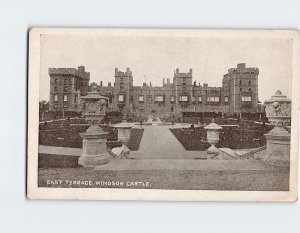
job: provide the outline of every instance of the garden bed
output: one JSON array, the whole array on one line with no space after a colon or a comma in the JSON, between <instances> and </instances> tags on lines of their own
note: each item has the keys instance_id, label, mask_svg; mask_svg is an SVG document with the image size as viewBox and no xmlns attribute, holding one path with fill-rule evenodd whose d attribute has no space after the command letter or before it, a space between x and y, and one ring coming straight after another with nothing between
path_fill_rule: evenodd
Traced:
<instances>
[{"instance_id":1,"label":"garden bed","mask_svg":"<svg viewBox=\"0 0 300 233\"><path fill-rule=\"evenodd\" d=\"M238 149L255 148L260 147L266 145L266 140L264 136L270 129L270 127L265 126L241 128L243 127L237 127L224 126L220 134L220 141L216 146L220 148L225 147L233 149ZM210 145L207 141L206 131L205 131L204 127L199 127L192 129L183 129L185 128L177 129L169 129L186 150L191 151L203 151L207 149Z\"/></svg>"}]
</instances>

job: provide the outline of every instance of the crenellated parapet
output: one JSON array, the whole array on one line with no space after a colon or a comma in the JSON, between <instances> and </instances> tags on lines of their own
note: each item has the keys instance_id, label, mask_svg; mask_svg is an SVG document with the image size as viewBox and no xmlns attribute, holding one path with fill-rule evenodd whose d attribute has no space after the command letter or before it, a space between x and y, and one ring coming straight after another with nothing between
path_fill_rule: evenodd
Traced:
<instances>
[{"instance_id":1,"label":"crenellated parapet","mask_svg":"<svg viewBox=\"0 0 300 233\"><path fill-rule=\"evenodd\" d=\"M132 70L131 72L130 68L127 67L125 72L123 72L119 70L117 69L119 68L115 68L115 76L132 76Z\"/></svg>"},{"instance_id":2,"label":"crenellated parapet","mask_svg":"<svg viewBox=\"0 0 300 233\"><path fill-rule=\"evenodd\" d=\"M259 73L259 69L255 67L246 67L246 63L239 63L236 68L232 68L228 69L228 74L232 74L236 73L239 74L243 74L258 75Z\"/></svg>"},{"instance_id":3,"label":"crenellated parapet","mask_svg":"<svg viewBox=\"0 0 300 233\"><path fill-rule=\"evenodd\" d=\"M83 66L81 66L77 68L79 69L73 68L49 68L48 71L49 76L51 77L55 75L56 76L62 76L69 75L77 77L84 79L90 79L90 72L85 72L85 67Z\"/></svg>"},{"instance_id":4,"label":"crenellated parapet","mask_svg":"<svg viewBox=\"0 0 300 233\"><path fill-rule=\"evenodd\" d=\"M179 68L176 68L175 72L174 70L174 78L186 77L185 78L187 77L192 78L192 69L188 70L190 71L185 73L180 73L179 70Z\"/></svg>"}]
</instances>

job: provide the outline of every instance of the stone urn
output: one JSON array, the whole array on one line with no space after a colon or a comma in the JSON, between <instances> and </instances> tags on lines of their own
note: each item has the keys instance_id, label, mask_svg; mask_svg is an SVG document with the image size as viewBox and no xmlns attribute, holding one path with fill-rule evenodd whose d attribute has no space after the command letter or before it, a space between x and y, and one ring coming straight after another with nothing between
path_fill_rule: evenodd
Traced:
<instances>
[{"instance_id":1,"label":"stone urn","mask_svg":"<svg viewBox=\"0 0 300 233\"><path fill-rule=\"evenodd\" d=\"M269 133L265 134L267 141L267 151L263 158L263 160L270 164L282 166L289 166L290 162L290 133L286 130L286 126L290 125L291 119L291 100L286 97L288 96L283 95L279 89L272 98L264 102L265 108L266 116L274 127Z\"/></svg>"},{"instance_id":2,"label":"stone urn","mask_svg":"<svg viewBox=\"0 0 300 233\"><path fill-rule=\"evenodd\" d=\"M220 132L222 129L222 127L215 123L214 124L214 120L211 121L213 122L203 128L207 131L207 140L211 145L207 150L207 159L211 159L218 155L219 154L219 150L217 149L215 145L219 142L219 136Z\"/></svg>"},{"instance_id":3,"label":"stone urn","mask_svg":"<svg viewBox=\"0 0 300 233\"><path fill-rule=\"evenodd\" d=\"M101 96L99 92L94 88L88 94L88 95L80 97L80 107L82 110L82 114L85 118L87 122L92 125L84 132L79 135L83 138L83 144L82 153L78 160L78 164L82 165L84 167L94 167L100 165L105 164L109 162L109 158L108 154L106 150L106 137L108 133L104 132L99 126L99 123L103 120L106 113L107 104L108 98Z\"/></svg>"},{"instance_id":4,"label":"stone urn","mask_svg":"<svg viewBox=\"0 0 300 233\"><path fill-rule=\"evenodd\" d=\"M122 122L113 126L115 128L118 130L118 142L119 140L122 144L123 145L119 148L113 149L113 152L117 151L118 154L122 154L118 151L123 151L128 157L130 153L130 149L128 147L128 143L130 139L130 135L133 124L127 122L124 117L123 122Z\"/></svg>"}]
</instances>

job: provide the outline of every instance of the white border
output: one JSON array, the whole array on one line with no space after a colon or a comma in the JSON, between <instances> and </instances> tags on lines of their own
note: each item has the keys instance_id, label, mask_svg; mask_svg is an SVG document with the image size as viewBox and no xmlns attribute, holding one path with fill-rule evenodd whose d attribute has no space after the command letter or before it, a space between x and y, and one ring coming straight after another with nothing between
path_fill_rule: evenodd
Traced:
<instances>
[{"instance_id":1,"label":"white border","mask_svg":"<svg viewBox=\"0 0 300 233\"><path fill-rule=\"evenodd\" d=\"M297 201L297 180L298 158L298 145L299 139L298 132L299 82L299 41L299 32L295 30L213 30L187 29L108 29L58 28L35 28L30 30L29 37L29 63L28 104L28 139L27 194L30 199L70 199L93 200L146 200L169 201ZM158 36L189 36L207 38L215 37L222 38L276 38L293 38L293 44L292 100L291 166L290 169L290 191L286 192L264 191L224 191L190 190L157 190L125 189L103 188L99 189L93 188L39 188L37 179L38 173L38 116L40 60L40 35L45 34L82 35L83 33L87 36L92 35L116 35L121 36L125 35L146 36L153 35L153 33Z\"/></svg>"}]
</instances>

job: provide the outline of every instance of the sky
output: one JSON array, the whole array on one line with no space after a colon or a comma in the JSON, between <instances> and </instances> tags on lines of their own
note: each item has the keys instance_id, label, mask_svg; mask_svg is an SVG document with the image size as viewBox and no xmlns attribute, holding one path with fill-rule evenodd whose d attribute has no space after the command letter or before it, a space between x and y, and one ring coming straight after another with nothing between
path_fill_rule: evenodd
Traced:
<instances>
[{"instance_id":1,"label":"sky","mask_svg":"<svg viewBox=\"0 0 300 233\"><path fill-rule=\"evenodd\" d=\"M292 43L289 39L239 38L206 38L194 36L169 37L157 35L146 36L134 35L130 36L104 35L53 35L41 35L40 100L49 100L50 78L48 74L48 68L76 68L82 65L86 67L86 71L90 73L90 83L103 81L104 86L109 82L114 83L114 71L115 67L122 71L129 67L132 71L135 86L140 86L146 80L148 84L151 80L153 86L161 86L163 78L168 78L172 81L174 70L179 67L180 72L188 72L191 67L193 71L193 80L200 84L206 83L210 86L222 86L222 79L229 69L235 67L239 63L246 63L247 67L259 67L258 86L260 102L270 99L279 88L286 96L291 97L292 57Z\"/></svg>"}]
</instances>

